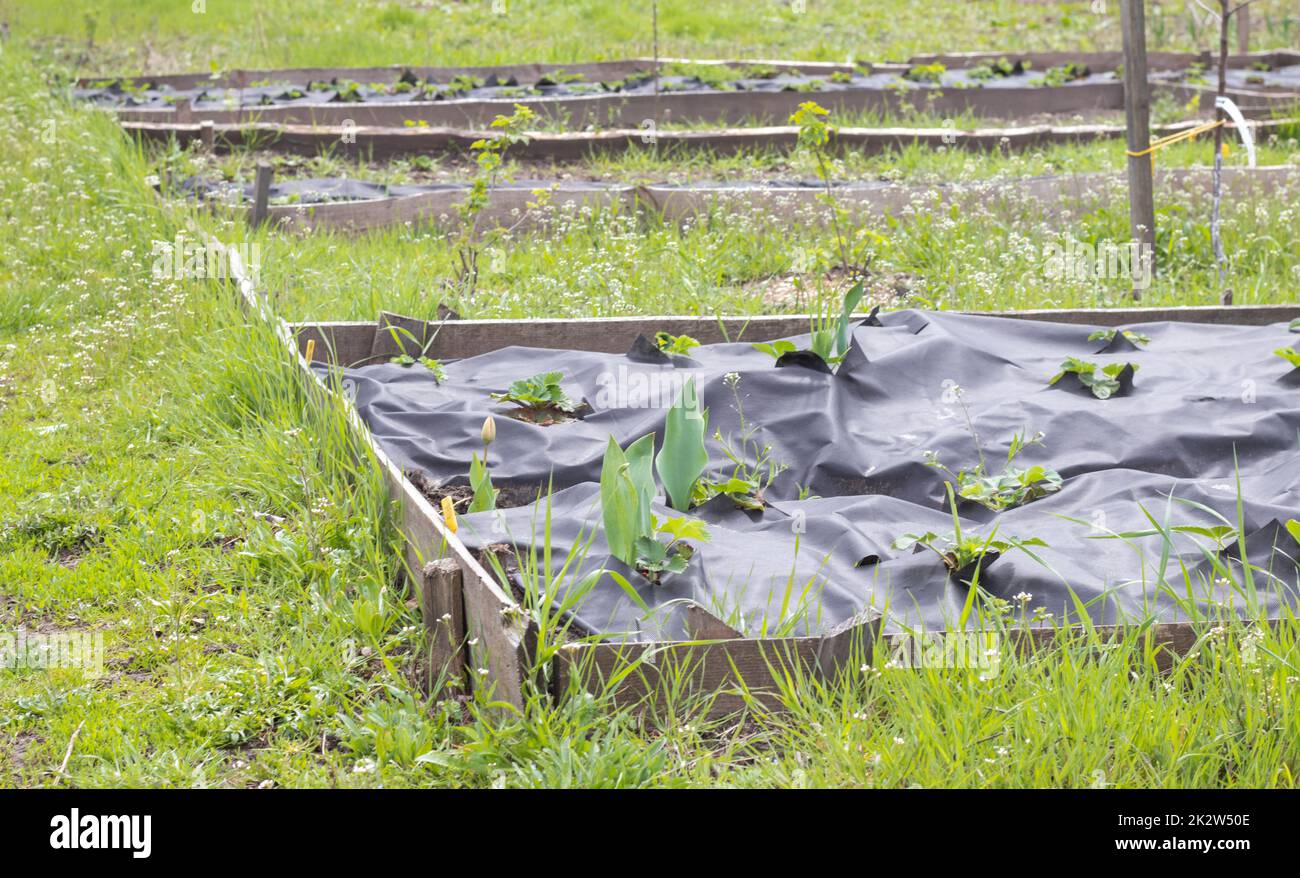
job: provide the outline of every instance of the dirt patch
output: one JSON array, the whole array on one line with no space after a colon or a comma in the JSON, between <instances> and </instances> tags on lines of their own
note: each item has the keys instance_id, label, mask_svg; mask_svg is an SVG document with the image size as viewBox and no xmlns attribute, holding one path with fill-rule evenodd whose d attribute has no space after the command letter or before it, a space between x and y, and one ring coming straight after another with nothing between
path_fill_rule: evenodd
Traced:
<instances>
[{"instance_id":1,"label":"dirt patch","mask_svg":"<svg viewBox=\"0 0 1300 878\"><path fill-rule=\"evenodd\" d=\"M817 288L825 290L845 287L848 282L847 274L842 269L836 269L813 279L806 273L789 271L748 282L742 287L747 294L760 299L767 305L781 310L809 311L818 299ZM866 291L859 309L865 311L876 305L888 306L907 299L920 288L920 279L908 273L873 274L866 280Z\"/></svg>"},{"instance_id":2,"label":"dirt patch","mask_svg":"<svg viewBox=\"0 0 1300 878\"><path fill-rule=\"evenodd\" d=\"M81 550L72 548L60 548L55 553L51 561L66 569L75 569L81 561L85 553L84 549Z\"/></svg>"},{"instance_id":3,"label":"dirt patch","mask_svg":"<svg viewBox=\"0 0 1300 878\"><path fill-rule=\"evenodd\" d=\"M454 510L459 514L466 514L473 497L473 490L467 485L448 484L442 485L435 482L421 470L406 470L404 475L436 509L441 510L443 498L450 498ZM536 501L544 489L542 485L526 485L506 483L493 485L498 491L496 503L498 508L513 508L526 506Z\"/></svg>"},{"instance_id":4,"label":"dirt patch","mask_svg":"<svg viewBox=\"0 0 1300 878\"><path fill-rule=\"evenodd\" d=\"M9 757L13 767L12 776L15 780L21 776L26 766L26 755L32 746L42 744L45 738L33 731L20 731L12 738L12 742L8 749Z\"/></svg>"}]
</instances>

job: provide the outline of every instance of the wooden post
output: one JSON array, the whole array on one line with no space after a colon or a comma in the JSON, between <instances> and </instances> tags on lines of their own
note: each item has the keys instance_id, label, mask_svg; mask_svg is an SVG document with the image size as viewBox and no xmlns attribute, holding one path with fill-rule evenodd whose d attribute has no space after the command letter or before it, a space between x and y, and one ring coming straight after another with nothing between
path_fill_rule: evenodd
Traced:
<instances>
[{"instance_id":1,"label":"wooden post","mask_svg":"<svg viewBox=\"0 0 1300 878\"><path fill-rule=\"evenodd\" d=\"M256 171L253 202L249 217L249 225L255 228L259 226L266 220L270 186L272 181L273 171L270 165L266 163L258 163Z\"/></svg>"},{"instance_id":2,"label":"wooden post","mask_svg":"<svg viewBox=\"0 0 1300 878\"><path fill-rule=\"evenodd\" d=\"M215 127L212 120L203 120L200 124L201 141L205 153L211 154L214 150L215 140Z\"/></svg>"},{"instance_id":3,"label":"wooden post","mask_svg":"<svg viewBox=\"0 0 1300 878\"><path fill-rule=\"evenodd\" d=\"M432 679L445 672L448 688L464 689L465 659L462 647L466 634L461 568L454 559L447 558L428 563L421 571L418 584L421 615L429 637L430 674Z\"/></svg>"},{"instance_id":4,"label":"wooden post","mask_svg":"<svg viewBox=\"0 0 1300 878\"><path fill-rule=\"evenodd\" d=\"M659 59L658 27L657 4L657 0L652 0L652 24L653 78L653 92L655 96L657 106L657 100L659 93L659 74L660 70ZM656 125L658 120L656 117Z\"/></svg>"},{"instance_id":5,"label":"wooden post","mask_svg":"<svg viewBox=\"0 0 1300 878\"><path fill-rule=\"evenodd\" d=\"M1150 141L1150 96L1147 68L1143 0L1121 0L1121 22L1123 33L1124 73L1124 90L1128 151L1139 152L1148 148ZM1155 227L1153 184L1153 163L1150 155L1130 156L1127 165L1130 196L1130 217L1131 239L1139 245L1140 258L1150 259L1150 275L1154 276L1156 268L1154 255ZM1140 299L1140 290L1134 285L1131 298Z\"/></svg>"},{"instance_id":6,"label":"wooden post","mask_svg":"<svg viewBox=\"0 0 1300 878\"><path fill-rule=\"evenodd\" d=\"M1239 54L1245 54L1249 52L1250 32L1250 13L1248 5L1241 5L1234 13L1237 26L1237 50Z\"/></svg>"},{"instance_id":7,"label":"wooden post","mask_svg":"<svg viewBox=\"0 0 1300 878\"><path fill-rule=\"evenodd\" d=\"M175 119L177 124L190 124L192 121L192 105L190 99L185 97L175 99L174 105Z\"/></svg>"},{"instance_id":8,"label":"wooden post","mask_svg":"<svg viewBox=\"0 0 1300 878\"><path fill-rule=\"evenodd\" d=\"M1212 183L1211 240L1217 266L1220 291L1219 301L1224 306L1233 304L1233 293L1226 283L1226 259L1221 236L1221 214L1224 125L1220 124L1214 131L1213 179ZM1217 90L1216 97L1223 97L1226 92L1226 76L1229 41L1229 24L1233 13L1228 0L1219 0L1220 20ZM1225 112L1216 105L1215 119L1223 124L1227 118ZM1239 7L1235 12L1239 15L1248 7Z\"/></svg>"}]
</instances>

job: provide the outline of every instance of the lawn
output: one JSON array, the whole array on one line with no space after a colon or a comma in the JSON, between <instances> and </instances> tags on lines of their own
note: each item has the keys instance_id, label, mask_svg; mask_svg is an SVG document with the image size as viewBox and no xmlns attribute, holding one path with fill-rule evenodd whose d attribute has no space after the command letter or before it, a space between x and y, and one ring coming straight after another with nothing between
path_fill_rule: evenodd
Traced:
<instances>
[{"instance_id":1,"label":"lawn","mask_svg":"<svg viewBox=\"0 0 1300 878\"><path fill-rule=\"evenodd\" d=\"M791 680L783 714L755 708L724 723L704 723L680 700L647 717L617 711L602 697L532 698L523 711L504 710L486 697L445 700L424 656L425 637L413 599L397 584L399 536L377 471L349 438L341 412L310 406L271 332L245 322L227 285L156 276L153 242L175 240L190 213L182 202L161 203L145 180L159 164L126 139L109 116L67 102L57 81L72 72L157 72L251 65L434 63L592 59L648 52L647 25L618 3L510 3L506 16L492 16L490 3L405 4L209 3L201 16L180 3L4 3L12 35L0 59L0 453L0 631L102 633L106 652L102 676L74 669L0 670L0 783L12 786L1066 786L1071 787L1296 786L1300 768L1300 623L1247 634L1209 627L1195 653L1163 673L1143 636L1107 647L1085 632L1035 655L1004 654L995 669L898 668L885 653L835 684ZM826 265L831 242L809 222L788 228L759 217L708 216L684 228L617 214L574 218L559 235L501 240L475 295L444 290L455 247L428 231L396 230L363 238L288 238L195 214L221 240L260 246L262 284L286 319L372 319L381 307L425 315L443 298L469 316L755 313L799 308L799 298L765 296L796 264ZM726 1L705 6L663 2L664 53L867 59L943 49L1114 47L1115 15L1099 20L1085 3L988 2L947 6L937 25L919 4L808 1L806 9ZM1043 275L1039 253L1067 230L1089 238L1127 238L1127 213L1118 189L1053 220L1028 205L994 205L968 213L915 211L862 227L881 276L904 286L898 302L988 308L1122 304L1122 284L1066 285ZM1238 304L1297 301L1300 255L1293 190L1228 206L1225 230ZM1160 200L1163 266L1149 301L1206 305L1217 295L1204 200L1171 194ZM1021 157L912 156L917 175L990 177L1117 166L1113 144ZM1178 3L1166 3L1152 23L1151 49L1202 47L1210 37ZM1258 47L1296 43L1285 2L1258 3ZM1291 161L1295 143L1270 145L1270 161ZM846 175L889 170L852 165ZM1183 162L1205 161L1188 146Z\"/></svg>"}]
</instances>

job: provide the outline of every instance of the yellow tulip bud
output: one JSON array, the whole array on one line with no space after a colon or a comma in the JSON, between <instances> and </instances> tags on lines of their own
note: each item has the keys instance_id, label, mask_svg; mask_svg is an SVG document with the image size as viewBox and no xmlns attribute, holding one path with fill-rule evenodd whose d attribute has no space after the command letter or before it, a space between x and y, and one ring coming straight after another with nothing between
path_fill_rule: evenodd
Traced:
<instances>
[{"instance_id":1,"label":"yellow tulip bud","mask_svg":"<svg viewBox=\"0 0 1300 878\"><path fill-rule=\"evenodd\" d=\"M458 529L458 523L452 499L450 497L444 496L441 501L441 508L445 524L451 533L456 533Z\"/></svg>"},{"instance_id":2,"label":"yellow tulip bud","mask_svg":"<svg viewBox=\"0 0 1300 878\"><path fill-rule=\"evenodd\" d=\"M490 444L496 439L496 427L495 422L492 416L488 416L483 423L481 434L482 440L485 446Z\"/></svg>"}]
</instances>

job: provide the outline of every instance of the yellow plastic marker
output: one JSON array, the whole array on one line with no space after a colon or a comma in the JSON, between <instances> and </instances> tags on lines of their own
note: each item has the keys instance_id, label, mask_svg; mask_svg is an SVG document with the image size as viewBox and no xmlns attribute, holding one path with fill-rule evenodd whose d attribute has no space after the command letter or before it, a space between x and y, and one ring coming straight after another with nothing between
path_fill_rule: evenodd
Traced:
<instances>
[{"instance_id":1,"label":"yellow plastic marker","mask_svg":"<svg viewBox=\"0 0 1300 878\"><path fill-rule=\"evenodd\" d=\"M444 521L450 532L456 533L458 529L458 524L456 515L451 497L444 496L441 501L441 507Z\"/></svg>"},{"instance_id":2,"label":"yellow plastic marker","mask_svg":"<svg viewBox=\"0 0 1300 878\"><path fill-rule=\"evenodd\" d=\"M305 354L305 358L309 363L313 362L315 343L315 339L313 338L307 341Z\"/></svg>"}]
</instances>

